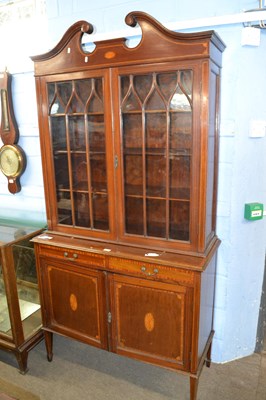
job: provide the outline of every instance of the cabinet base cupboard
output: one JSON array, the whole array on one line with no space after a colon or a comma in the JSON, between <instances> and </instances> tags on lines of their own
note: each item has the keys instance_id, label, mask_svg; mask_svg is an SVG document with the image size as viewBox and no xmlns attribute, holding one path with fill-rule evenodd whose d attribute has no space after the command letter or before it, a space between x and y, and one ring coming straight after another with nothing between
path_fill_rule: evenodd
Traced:
<instances>
[{"instance_id":1,"label":"cabinet base cupboard","mask_svg":"<svg viewBox=\"0 0 266 400\"><path fill-rule=\"evenodd\" d=\"M213 313L217 250L220 242L215 233L216 225L219 101L221 55L225 47L214 31L184 34L169 31L147 14L133 11L126 18L126 23L133 27L138 24L141 29L141 41L134 47L122 38L93 43L92 25L85 21L80 21L71 26L54 49L45 54L34 57L40 136L48 223L48 231L34 239L41 299L43 324L48 360L53 358L52 335L57 333L112 352L172 369L190 376L190 400L196 400L199 375L204 364L210 366L211 345L213 336Z\"/></svg>"}]
</instances>

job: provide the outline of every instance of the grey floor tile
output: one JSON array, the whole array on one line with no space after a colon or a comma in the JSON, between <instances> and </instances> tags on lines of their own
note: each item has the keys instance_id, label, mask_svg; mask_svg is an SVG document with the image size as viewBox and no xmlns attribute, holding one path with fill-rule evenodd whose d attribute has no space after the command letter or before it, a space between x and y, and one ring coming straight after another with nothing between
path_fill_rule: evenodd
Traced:
<instances>
[{"instance_id":1,"label":"grey floor tile","mask_svg":"<svg viewBox=\"0 0 266 400\"><path fill-rule=\"evenodd\" d=\"M52 363L47 362L45 347L43 342L29 353L29 372L23 376L19 374L14 356L7 353L0 353L0 376L4 379L10 380L39 395L42 400L100 400L189 400L189 378L171 371L105 352L68 339L55 336L54 359ZM266 355L253 354L249 357L223 364L212 363L211 368L204 367L199 382L198 400L266 400ZM8 363L2 363L5 358Z\"/></svg>"}]
</instances>

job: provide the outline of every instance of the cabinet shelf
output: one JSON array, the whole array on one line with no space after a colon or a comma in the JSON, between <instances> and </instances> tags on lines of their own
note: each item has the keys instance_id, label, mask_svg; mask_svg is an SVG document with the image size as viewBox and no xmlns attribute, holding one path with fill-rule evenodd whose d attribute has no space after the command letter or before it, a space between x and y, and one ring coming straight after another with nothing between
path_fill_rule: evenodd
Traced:
<instances>
[{"instance_id":1,"label":"cabinet shelf","mask_svg":"<svg viewBox=\"0 0 266 400\"><path fill-rule=\"evenodd\" d=\"M72 190L69 188L61 188L57 190L57 193L72 193L70 192L77 193L85 193L98 194L107 195L107 191L105 187L99 183L97 189L92 187L89 190L87 187L87 182L83 182L85 183L83 185L82 182L79 182L79 185L72 188Z\"/></svg>"},{"instance_id":2,"label":"cabinet shelf","mask_svg":"<svg viewBox=\"0 0 266 400\"><path fill-rule=\"evenodd\" d=\"M139 156L143 154L147 156L153 156L160 155L164 157L166 156L166 150L162 148L145 148L145 149L144 153L142 148L131 147L128 147L124 148L123 153L125 156L130 155L134 155ZM169 152L169 159L171 159L175 157L179 157L186 156L186 157L191 156L190 151L190 149L171 149Z\"/></svg>"},{"instance_id":3,"label":"cabinet shelf","mask_svg":"<svg viewBox=\"0 0 266 400\"><path fill-rule=\"evenodd\" d=\"M106 191L94 190L89 191L87 190L77 189L73 189L72 191L69 189L60 189L59 191L58 189L58 194L61 193L66 193L70 194L71 192L76 193L80 193L89 194L89 193L93 196L101 195L102 196L107 196L107 192Z\"/></svg>"},{"instance_id":4,"label":"cabinet shelf","mask_svg":"<svg viewBox=\"0 0 266 400\"><path fill-rule=\"evenodd\" d=\"M51 119L52 118L67 117L73 117L96 116L102 116L105 114L102 112L91 112L86 111L82 112L78 112L74 113L69 112L63 113L54 113L49 115Z\"/></svg>"},{"instance_id":5,"label":"cabinet shelf","mask_svg":"<svg viewBox=\"0 0 266 400\"><path fill-rule=\"evenodd\" d=\"M188 114L192 114L192 110L191 109L185 110L187 109L181 109L167 108L163 108L161 109L151 110L147 109L137 110L122 110L122 114L125 115L129 114L130 115L134 115L148 114L167 113Z\"/></svg>"},{"instance_id":6,"label":"cabinet shelf","mask_svg":"<svg viewBox=\"0 0 266 400\"><path fill-rule=\"evenodd\" d=\"M171 189L169 195L168 199L172 201L185 201L189 202L190 200L190 192L189 188L182 188L178 189ZM139 186L127 185L125 189L125 196L127 197L144 198L143 191L143 187ZM165 195L159 195L163 192L164 194L167 190L165 188L157 187L153 187L146 191L145 198L150 198L166 200L167 199Z\"/></svg>"},{"instance_id":7,"label":"cabinet shelf","mask_svg":"<svg viewBox=\"0 0 266 400\"><path fill-rule=\"evenodd\" d=\"M58 155L67 155L69 152L69 154L78 155L85 155L87 154L86 150L69 150L71 151L65 150L56 150L54 153L55 158ZM105 149L101 149L93 150L91 148L89 153L91 156L96 155L105 155Z\"/></svg>"}]
</instances>

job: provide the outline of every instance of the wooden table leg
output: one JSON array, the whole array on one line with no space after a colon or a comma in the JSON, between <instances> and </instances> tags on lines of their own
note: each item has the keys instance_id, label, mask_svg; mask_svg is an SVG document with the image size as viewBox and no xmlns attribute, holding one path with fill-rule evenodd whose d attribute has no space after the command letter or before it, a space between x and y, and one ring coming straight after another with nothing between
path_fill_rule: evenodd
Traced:
<instances>
[{"instance_id":1,"label":"wooden table leg","mask_svg":"<svg viewBox=\"0 0 266 400\"><path fill-rule=\"evenodd\" d=\"M17 361L19 366L19 370L22 375L26 374L28 370L27 364L28 356L28 352L29 351L25 350L21 352L18 351L15 353Z\"/></svg>"},{"instance_id":2,"label":"wooden table leg","mask_svg":"<svg viewBox=\"0 0 266 400\"><path fill-rule=\"evenodd\" d=\"M191 376L190 379L190 400L196 400L197 396L198 384L198 378L194 376Z\"/></svg>"},{"instance_id":3,"label":"wooden table leg","mask_svg":"<svg viewBox=\"0 0 266 400\"><path fill-rule=\"evenodd\" d=\"M46 331L44 331L44 336L46 348L47 354L47 358L49 362L51 362L53 358L53 333Z\"/></svg>"}]
</instances>

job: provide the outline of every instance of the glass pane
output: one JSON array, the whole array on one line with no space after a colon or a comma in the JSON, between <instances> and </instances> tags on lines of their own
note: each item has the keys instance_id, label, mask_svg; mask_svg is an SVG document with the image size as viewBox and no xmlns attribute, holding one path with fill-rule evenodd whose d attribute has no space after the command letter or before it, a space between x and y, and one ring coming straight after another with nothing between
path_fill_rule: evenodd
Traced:
<instances>
[{"instance_id":1,"label":"glass pane","mask_svg":"<svg viewBox=\"0 0 266 400\"><path fill-rule=\"evenodd\" d=\"M147 200L147 232L148 236L159 237L165 237L166 235L166 202L162 200L158 200L151 199Z\"/></svg>"},{"instance_id":2,"label":"glass pane","mask_svg":"<svg viewBox=\"0 0 266 400\"><path fill-rule=\"evenodd\" d=\"M208 149L208 167L207 190L206 213L206 234L210 234L214 228L213 226L214 222L213 217L213 208L214 204L213 204L214 182L214 175L215 169L214 170L215 145L215 136L210 128L209 132Z\"/></svg>"},{"instance_id":3,"label":"glass pane","mask_svg":"<svg viewBox=\"0 0 266 400\"><path fill-rule=\"evenodd\" d=\"M57 192L58 199L57 197L58 204L57 202L58 208L58 220L59 224L70 225L72 225L72 215L70 194L69 191L62 191L62 190Z\"/></svg>"},{"instance_id":4,"label":"glass pane","mask_svg":"<svg viewBox=\"0 0 266 400\"><path fill-rule=\"evenodd\" d=\"M192 144L192 113L179 113L174 112L170 114L170 149L173 151L185 150L188 152L190 152Z\"/></svg>"},{"instance_id":5,"label":"glass pane","mask_svg":"<svg viewBox=\"0 0 266 400\"><path fill-rule=\"evenodd\" d=\"M125 193L128 195L142 195L143 193L143 187L142 164L142 156L138 155L125 155L124 158L124 167Z\"/></svg>"},{"instance_id":6,"label":"glass pane","mask_svg":"<svg viewBox=\"0 0 266 400\"><path fill-rule=\"evenodd\" d=\"M91 157L90 163L91 167L91 190L94 192L103 192L107 193L106 169L106 164L105 155L97 154L92 154Z\"/></svg>"},{"instance_id":7,"label":"glass pane","mask_svg":"<svg viewBox=\"0 0 266 400\"><path fill-rule=\"evenodd\" d=\"M100 109L100 112L103 108L102 102L101 101L98 96L94 93L93 94L90 99L88 104L88 108L87 111L90 112L99 112Z\"/></svg>"},{"instance_id":8,"label":"glass pane","mask_svg":"<svg viewBox=\"0 0 266 400\"><path fill-rule=\"evenodd\" d=\"M70 82L62 82L60 83L50 83L48 84L48 88L49 114L52 115L58 114L62 114L66 112L66 106L68 102L70 99L72 91L72 83Z\"/></svg>"},{"instance_id":9,"label":"glass pane","mask_svg":"<svg viewBox=\"0 0 266 400\"><path fill-rule=\"evenodd\" d=\"M146 192L147 196L158 197L166 197L166 157L152 155L146 157Z\"/></svg>"},{"instance_id":10,"label":"glass pane","mask_svg":"<svg viewBox=\"0 0 266 400\"><path fill-rule=\"evenodd\" d=\"M130 85L129 76L122 76L120 82L121 95L121 99L125 99L124 98L126 95L129 89L129 83Z\"/></svg>"},{"instance_id":11,"label":"glass pane","mask_svg":"<svg viewBox=\"0 0 266 400\"><path fill-rule=\"evenodd\" d=\"M161 151L165 151L166 146L167 132L167 114L163 113L149 114L147 112L145 121L146 123L146 146L147 150L151 151L152 150L157 151L161 149Z\"/></svg>"},{"instance_id":12,"label":"glass pane","mask_svg":"<svg viewBox=\"0 0 266 400\"><path fill-rule=\"evenodd\" d=\"M99 77L98 79L91 79L91 91L89 94L87 104L87 113L103 112L103 96L102 85L102 81Z\"/></svg>"},{"instance_id":13,"label":"glass pane","mask_svg":"<svg viewBox=\"0 0 266 400\"><path fill-rule=\"evenodd\" d=\"M54 156L55 178L57 190L65 189L69 189L70 185L69 182L68 163L68 159L67 154L64 154L58 153L54 155Z\"/></svg>"},{"instance_id":14,"label":"glass pane","mask_svg":"<svg viewBox=\"0 0 266 400\"><path fill-rule=\"evenodd\" d=\"M79 190L88 191L87 167L86 154L77 154L73 153L71 157L72 161L72 179L73 189L75 190Z\"/></svg>"},{"instance_id":15,"label":"glass pane","mask_svg":"<svg viewBox=\"0 0 266 400\"><path fill-rule=\"evenodd\" d=\"M125 99L123 104L123 108L122 108L124 112L135 111L141 111L141 104L138 98L134 92L130 92L126 98Z\"/></svg>"},{"instance_id":16,"label":"glass pane","mask_svg":"<svg viewBox=\"0 0 266 400\"><path fill-rule=\"evenodd\" d=\"M100 100L103 101L104 96L103 91L103 82L102 78L97 78L93 80L95 89L95 92ZM99 110L97 111L99 112L103 112L103 109Z\"/></svg>"},{"instance_id":17,"label":"glass pane","mask_svg":"<svg viewBox=\"0 0 266 400\"><path fill-rule=\"evenodd\" d=\"M87 193L74 193L74 199L75 217L75 221L77 226L86 227L90 227L90 223L89 204L89 198Z\"/></svg>"},{"instance_id":18,"label":"glass pane","mask_svg":"<svg viewBox=\"0 0 266 400\"><path fill-rule=\"evenodd\" d=\"M125 221L126 227L126 232L133 234L143 235L144 233L144 228L143 207L143 202L142 198L132 197L128 197L126 198L125 207L125 213L126 217Z\"/></svg>"},{"instance_id":19,"label":"glass pane","mask_svg":"<svg viewBox=\"0 0 266 400\"><path fill-rule=\"evenodd\" d=\"M183 111L190 111L190 104L188 99L186 95L178 88L177 89L173 96L172 95L171 104L171 109Z\"/></svg>"},{"instance_id":20,"label":"glass pane","mask_svg":"<svg viewBox=\"0 0 266 400\"><path fill-rule=\"evenodd\" d=\"M82 113L84 110L84 106L83 104L75 92L73 92L71 98L70 102L69 102L67 107L67 111L69 114Z\"/></svg>"},{"instance_id":21,"label":"glass pane","mask_svg":"<svg viewBox=\"0 0 266 400\"><path fill-rule=\"evenodd\" d=\"M66 82L63 82L57 83L57 95L63 105L63 109L62 112L65 112L67 103L68 103L71 97L72 93L72 82L70 81Z\"/></svg>"},{"instance_id":22,"label":"glass pane","mask_svg":"<svg viewBox=\"0 0 266 400\"><path fill-rule=\"evenodd\" d=\"M49 83L48 86L48 96L49 114L52 115L62 113L64 112L64 109L65 107L61 100L58 96L57 91L57 87L56 83Z\"/></svg>"},{"instance_id":23,"label":"glass pane","mask_svg":"<svg viewBox=\"0 0 266 400\"><path fill-rule=\"evenodd\" d=\"M85 80L80 80L74 81L75 89L76 92L78 97L81 101L83 105L86 105L88 98L91 92L92 85L92 81L89 79L83 79Z\"/></svg>"},{"instance_id":24,"label":"glass pane","mask_svg":"<svg viewBox=\"0 0 266 400\"><path fill-rule=\"evenodd\" d=\"M208 146L208 159L207 182L207 186L206 191L207 195L206 202L206 240L208 240L208 236L215 230L215 226L214 209L216 201L215 201L214 197L216 190L215 164L215 160L217 148L217 144L216 117L216 111L217 103L216 99L217 95L216 91L217 85L216 83L217 77L215 73L211 73L211 89L209 95L210 96L209 101L210 106L209 111L209 123Z\"/></svg>"},{"instance_id":25,"label":"glass pane","mask_svg":"<svg viewBox=\"0 0 266 400\"><path fill-rule=\"evenodd\" d=\"M148 95L152 87L152 75L140 75L134 77L134 85L136 92L142 103L144 103L144 102Z\"/></svg>"},{"instance_id":26,"label":"glass pane","mask_svg":"<svg viewBox=\"0 0 266 400\"><path fill-rule=\"evenodd\" d=\"M124 151L128 152L129 150L140 149L142 148L142 115L140 114L123 114L123 137Z\"/></svg>"},{"instance_id":27,"label":"glass pane","mask_svg":"<svg viewBox=\"0 0 266 400\"><path fill-rule=\"evenodd\" d=\"M165 103L163 97L160 92L157 88L153 88L155 89L150 94L147 99L146 104L146 109L149 110L164 110L165 108Z\"/></svg>"},{"instance_id":28,"label":"glass pane","mask_svg":"<svg viewBox=\"0 0 266 400\"><path fill-rule=\"evenodd\" d=\"M170 238L173 239L186 241L189 240L189 221L190 217L189 213L189 202L170 201Z\"/></svg>"},{"instance_id":29,"label":"glass pane","mask_svg":"<svg viewBox=\"0 0 266 400\"><path fill-rule=\"evenodd\" d=\"M69 116L69 129L70 147L71 151L86 151L85 130L85 126L84 117L82 116L74 116L76 117L71 116L70 118Z\"/></svg>"},{"instance_id":30,"label":"glass pane","mask_svg":"<svg viewBox=\"0 0 266 400\"><path fill-rule=\"evenodd\" d=\"M8 335L12 336L10 319L6 295L4 280L2 268L2 264L1 255L0 253L0 332L2 332Z\"/></svg>"},{"instance_id":31,"label":"glass pane","mask_svg":"<svg viewBox=\"0 0 266 400\"><path fill-rule=\"evenodd\" d=\"M48 101L49 107L51 106L54 100L56 90L56 86L55 83L50 83L47 85L48 95ZM51 112L51 114L53 114L56 112Z\"/></svg>"},{"instance_id":32,"label":"glass pane","mask_svg":"<svg viewBox=\"0 0 266 400\"><path fill-rule=\"evenodd\" d=\"M23 240L12 246L16 276L17 290L19 301L20 312L23 323L23 329L26 337L41 326L41 317L39 296L35 260L33 243L28 240Z\"/></svg>"},{"instance_id":33,"label":"glass pane","mask_svg":"<svg viewBox=\"0 0 266 400\"><path fill-rule=\"evenodd\" d=\"M192 71L188 70L184 70L186 71L180 71L178 74L178 84L171 98L170 107L170 108L174 110L185 111L191 111L192 91Z\"/></svg>"},{"instance_id":34,"label":"glass pane","mask_svg":"<svg viewBox=\"0 0 266 400\"><path fill-rule=\"evenodd\" d=\"M51 121L51 128L52 140L53 150L54 152L59 151L65 151L67 150L66 131L65 118L63 117L52 117L50 121Z\"/></svg>"},{"instance_id":35,"label":"glass pane","mask_svg":"<svg viewBox=\"0 0 266 400\"><path fill-rule=\"evenodd\" d=\"M167 101L168 103L170 99L175 91L177 84L177 73L175 72L169 72L171 73L166 73L158 74L157 78L157 82L164 97Z\"/></svg>"},{"instance_id":36,"label":"glass pane","mask_svg":"<svg viewBox=\"0 0 266 400\"><path fill-rule=\"evenodd\" d=\"M129 79L126 77L122 77L121 80L122 105L121 107L123 111L123 112L140 111L141 111L141 102L135 90L133 82L133 78L132 74L129 78Z\"/></svg>"},{"instance_id":37,"label":"glass pane","mask_svg":"<svg viewBox=\"0 0 266 400\"><path fill-rule=\"evenodd\" d=\"M102 115L89 115L88 118L88 123L89 141L90 151L93 152L105 152L105 135L104 116Z\"/></svg>"},{"instance_id":38,"label":"glass pane","mask_svg":"<svg viewBox=\"0 0 266 400\"><path fill-rule=\"evenodd\" d=\"M189 201L190 195L190 156L183 156L173 155L170 161L170 197L177 199L188 199Z\"/></svg>"},{"instance_id":39,"label":"glass pane","mask_svg":"<svg viewBox=\"0 0 266 400\"><path fill-rule=\"evenodd\" d=\"M193 71L191 70L184 70L180 71L179 82L180 86L181 86L183 91L187 94L189 98L192 98L193 80Z\"/></svg>"},{"instance_id":40,"label":"glass pane","mask_svg":"<svg viewBox=\"0 0 266 400\"><path fill-rule=\"evenodd\" d=\"M96 229L103 230L107 230L109 229L108 210L108 200L107 195L95 194L93 196L93 221L94 219L93 227Z\"/></svg>"},{"instance_id":41,"label":"glass pane","mask_svg":"<svg viewBox=\"0 0 266 400\"><path fill-rule=\"evenodd\" d=\"M26 235L34 233L36 230L35 228L22 224L28 224L28 222L27 218L23 221L22 219L20 224L14 222L10 222L9 218L5 221L7 222L1 221L0 230L0 239L1 245L3 244L7 244L14 241L19 239ZM0 253L0 266L1 264L1 251ZM21 223L22 225L23 228L21 228ZM26 212L25 216L25 218L27 214Z\"/></svg>"}]
</instances>

